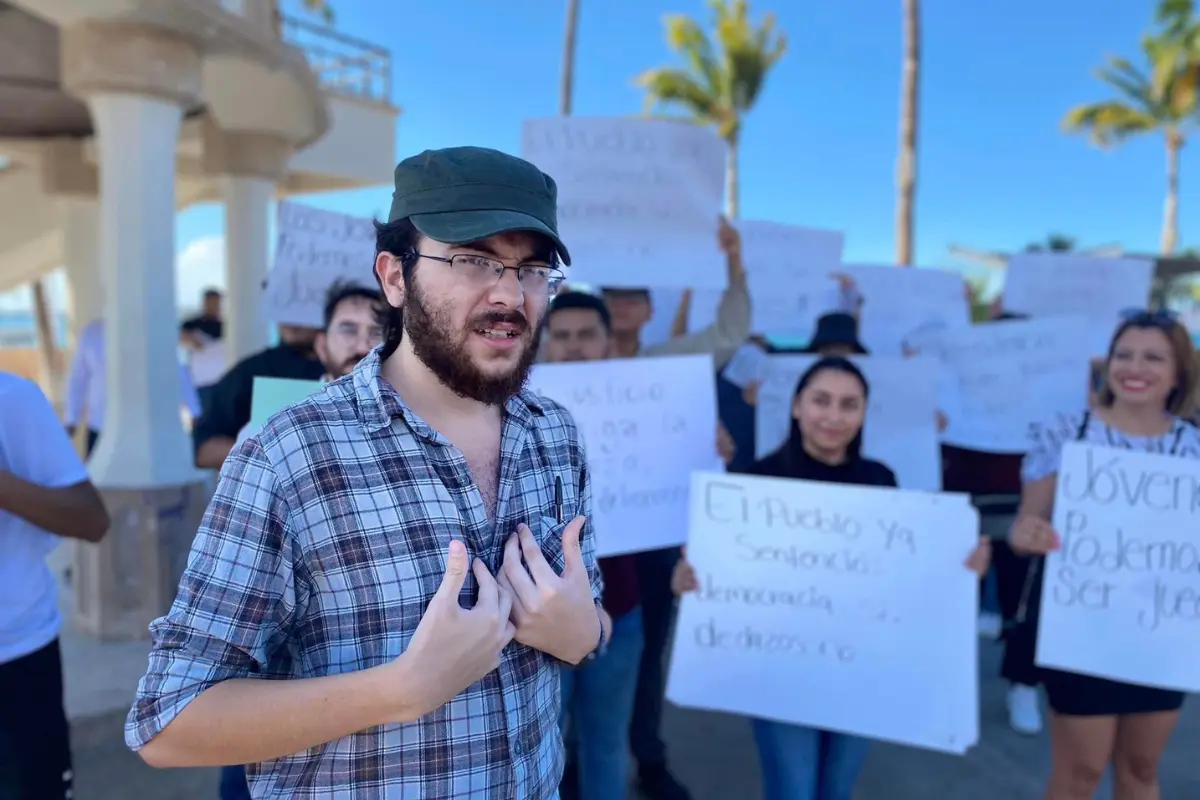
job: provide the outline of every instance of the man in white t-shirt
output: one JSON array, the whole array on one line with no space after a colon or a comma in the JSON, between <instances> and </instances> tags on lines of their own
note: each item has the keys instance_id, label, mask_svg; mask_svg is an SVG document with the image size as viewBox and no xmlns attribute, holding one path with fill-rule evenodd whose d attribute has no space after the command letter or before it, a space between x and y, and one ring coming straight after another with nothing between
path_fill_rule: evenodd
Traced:
<instances>
[{"instance_id":1,"label":"man in white t-shirt","mask_svg":"<svg viewBox=\"0 0 1200 800\"><path fill-rule=\"evenodd\" d=\"M97 543L110 526L105 507L52 407L36 384L10 373L0 372L0 797L45 800L72 797L73 783L68 727L63 706L63 686L58 637L62 623L58 604L56 579L45 559L64 537Z\"/></svg>"}]
</instances>

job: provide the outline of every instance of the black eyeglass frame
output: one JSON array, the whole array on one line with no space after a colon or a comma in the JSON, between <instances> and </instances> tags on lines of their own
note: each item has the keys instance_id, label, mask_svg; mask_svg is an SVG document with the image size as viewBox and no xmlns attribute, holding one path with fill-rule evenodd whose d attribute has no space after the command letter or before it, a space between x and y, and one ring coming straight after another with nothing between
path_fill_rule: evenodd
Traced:
<instances>
[{"instance_id":1,"label":"black eyeglass frame","mask_svg":"<svg viewBox=\"0 0 1200 800\"><path fill-rule=\"evenodd\" d=\"M547 271L546 291L548 296L553 295L566 279L565 273L557 267L547 264L519 264L515 266L511 266L491 257L464 253L456 254L450 257L441 257L415 252L414 256L448 264L454 269L457 259L472 259L489 262L499 268L495 278L499 281L505 270L513 270L516 274L518 284L525 288L525 284L521 282L522 274L525 270L539 269Z\"/></svg>"}]
</instances>

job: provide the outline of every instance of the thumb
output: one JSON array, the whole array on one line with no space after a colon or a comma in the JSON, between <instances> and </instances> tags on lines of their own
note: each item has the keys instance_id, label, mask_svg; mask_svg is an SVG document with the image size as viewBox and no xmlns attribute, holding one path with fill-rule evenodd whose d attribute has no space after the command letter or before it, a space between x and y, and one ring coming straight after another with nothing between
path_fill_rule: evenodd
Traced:
<instances>
[{"instance_id":1,"label":"thumb","mask_svg":"<svg viewBox=\"0 0 1200 800\"><path fill-rule=\"evenodd\" d=\"M585 570L581 546L581 534L587 517L578 516L569 523L562 534L562 545L564 556L564 565L567 570Z\"/></svg>"},{"instance_id":2,"label":"thumb","mask_svg":"<svg viewBox=\"0 0 1200 800\"><path fill-rule=\"evenodd\" d=\"M446 563L446 570L437 594L447 595L456 598L464 584L467 571L468 561L467 548L461 540L453 539L450 543Z\"/></svg>"}]
</instances>

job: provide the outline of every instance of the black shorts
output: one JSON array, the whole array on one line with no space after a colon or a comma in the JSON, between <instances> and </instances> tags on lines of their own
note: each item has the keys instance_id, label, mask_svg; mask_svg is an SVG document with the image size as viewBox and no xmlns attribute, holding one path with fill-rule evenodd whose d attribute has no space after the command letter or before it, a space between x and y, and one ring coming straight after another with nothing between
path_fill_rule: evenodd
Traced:
<instances>
[{"instance_id":1,"label":"black shorts","mask_svg":"<svg viewBox=\"0 0 1200 800\"><path fill-rule=\"evenodd\" d=\"M72 797L73 779L68 725L63 705L63 683L58 639L28 655L0 664L0 751L0 800L58 800Z\"/></svg>"},{"instance_id":2,"label":"black shorts","mask_svg":"<svg viewBox=\"0 0 1200 800\"><path fill-rule=\"evenodd\" d=\"M1117 716L1131 714L1177 711L1184 705L1185 693L1116 681L1052 669L1040 668L1040 674L1049 705L1056 714L1068 716Z\"/></svg>"}]
</instances>

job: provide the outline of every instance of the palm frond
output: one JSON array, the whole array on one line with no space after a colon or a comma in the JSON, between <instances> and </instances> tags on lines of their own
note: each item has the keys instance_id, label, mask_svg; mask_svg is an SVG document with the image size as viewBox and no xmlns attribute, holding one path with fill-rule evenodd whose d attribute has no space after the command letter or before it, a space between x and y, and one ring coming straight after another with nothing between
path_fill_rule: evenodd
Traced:
<instances>
[{"instance_id":1,"label":"palm frond","mask_svg":"<svg viewBox=\"0 0 1200 800\"><path fill-rule=\"evenodd\" d=\"M636 82L646 90L648 107L677 107L714 126L722 137L732 141L738 136L742 117L757 101L768 73L786 52L786 39L776 30L774 17L768 13L757 26L751 19L748 0L709 0L713 21L712 35L707 34L695 20L681 15L670 15L665 19L668 45L684 60L685 67L650 70L639 77Z\"/></svg>"},{"instance_id":2,"label":"palm frond","mask_svg":"<svg viewBox=\"0 0 1200 800\"><path fill-rule=\"evenodd\" d=\"M1151 80L1133 66L1129 60L1121 57L1109 56L1107 65L1096 70L1096 77L1115 88L1120 93L1139 104L1147 106L1152 105L1154 90Z\"/></svg>"},{"instance_id":3,"label":"palm frond","mask_svg":"<svg viewBox=\"0 0 1200 800\"><path fill-rule=\"evenodd\" d=\"M672 68L659 68L646 71L636 79L637 84L643 87L647 93L646 102L648 110L658 108L682 107L692 116L712 124L719 124L721 115L716 98L709 92L691 75L683 70Z\"/></svg>"},{"instance_id":4,"label":"palm frond","mask_svg":"<svg viewBox=\"0 0 1200 800\"><path fill-rule=\"evenodd\" d=\"M321 16L327 24L332 25L335 20L335 14L332 5L326 0L303 0L303 5L306 11L313 14Z\"/></svg>"},{"instance_id":5,"label":"palm frond","mask_svg":"<svg viewBox=\"0 0 1200 800\"><path fill-rule=\"evenodd\" d=\"M702 78L705 88L713 94L720 94L722 90L721 71L710 40L695 20L685 15L667 15L665 20L666 36L669 47L682 56L696 76Z\"/></svg>"},{"instance_id":6,"label":"palm frond","mask_svg":"<svg viewBox=\"0 0 1200 800\"><path fill-rule=\"evenodd\" d=\"M1086 131L1093 143L1101 147L1108 147L1134 135L1151 131L1160 127L1160 121L1145 111L1114 101L1109 101L1080 106L1069 111L1063 121L1063 128L1069 132Z\"/></svg>"}]
</instances>

